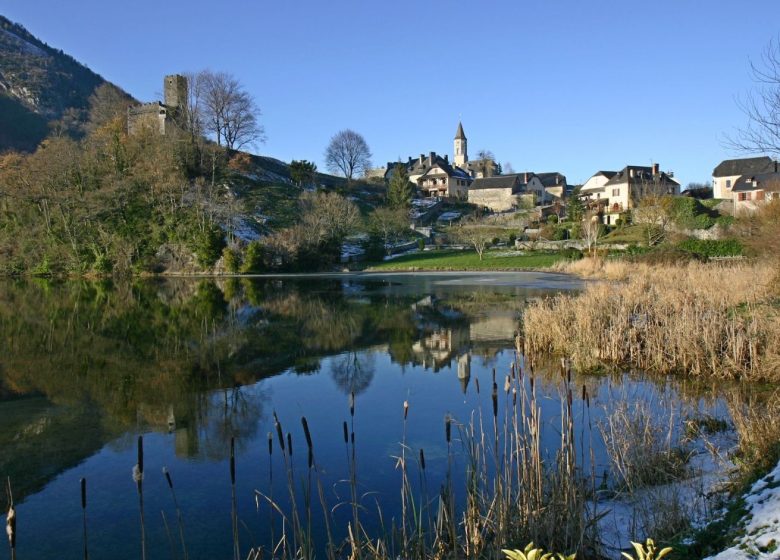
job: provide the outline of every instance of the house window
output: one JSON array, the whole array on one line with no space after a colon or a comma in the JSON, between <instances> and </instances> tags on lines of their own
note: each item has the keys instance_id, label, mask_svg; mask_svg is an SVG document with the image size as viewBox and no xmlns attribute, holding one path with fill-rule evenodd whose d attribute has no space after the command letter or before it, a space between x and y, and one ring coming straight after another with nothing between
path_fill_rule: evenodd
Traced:
<instances>
[{"instance_id":1,"label":"house window","mask_svg":"<svg viewBox=\"0 0 780 560\"><path fill-rule=\"evenodd\" d=\"M732 186L732 183L730 179L728 180L726 180L726 188L727 190L731 190Z\"/></svg>"},{"instance_id":2,"label":"house window","mask_svg":"<svg viewBox=\"0 0 780 560\"><path fill-rule=\"evenodd\" d=\"M612 191L612 195L613 197L617 197L620 196L620 189L618 188L613 188Z\"/></svg>"}]
</instances>

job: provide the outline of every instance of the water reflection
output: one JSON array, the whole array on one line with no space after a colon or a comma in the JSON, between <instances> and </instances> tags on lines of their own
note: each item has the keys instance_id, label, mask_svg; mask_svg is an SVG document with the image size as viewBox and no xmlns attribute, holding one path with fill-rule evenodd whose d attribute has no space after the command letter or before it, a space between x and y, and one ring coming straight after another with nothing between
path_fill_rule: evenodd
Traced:
<instances>
[{"instance_id":1,"label":"water reflection","mask_svg":"<svg viewBox=\"0 0 780 560\"><path fill-rule=\"evenodd\" d=\"M494 367L503 377L514 357L514 339L525 302L573 285L557 276L480 277L423 275L419 276L288 278L140 281L131 284L22 282L0 284L0 476L10 476L29 531L46 524L50 539L29 555L43 557L75 539L67 507L78 504L68 493L80 476L96 477L107 495L93 503L98 513L113 520L117 537L107 530L101 541L114 558L133 557L133 551L111 551L112 539L134 532L136 519L134 488L129 479L135 434L147 433L149 472L166 464L179 479L190 522L205 530L192 532L201 549L219 556L230 547L230 517L219 517L226 527L211 528L210 508L221 513L227 494L225 464L230 437L237 438L243 519L256 514L253 490L268 480L265 434L272 429L272 412L277 412L290 431L299 426L302 414L308 417L329 488L345 477L341 424L347 417L347 394L357 395L359 458L366 488L398 498L393 458L400 436L401 402L411 401L408 441L410 448L425 448L431 480L447 466L441 425L445 413L465 422L486 396L476 394L477 381L489 388ZM559 380L558 374L539 378L538 389L547 395L542 405L555 421ZM587 385L596 409L607 396L611 379L577 376L574 384ZM150 507L163 509L167 495L161 481L148 476ZM674 390L695 401L702 393L681 385ZM61 505L55 522L44 512L54 502Z\"/></svg>"},{"instance_id":2,"label":"water reflection","mask_svg":"<svg viewBox=\"0 0 780 560\"><path fill-rule=\"evenodd\" d=\"M471 354L488 359L512 341L524 300L545 293L543 289L508 286L465 287L423 278L423 298L419 283L393 277L385 279L271 279L210 281L172 280L113 284L109 282L16 282L3 284L0 293L0 337L4 350L0 359L0 416L4 417L2 473L12 475L21 495L40 489L48 479L92 453L127 430L148 430L173 434L178 456L212 460L224 458L224 441L231 436L248 442L267 411L267 397L241 388L288 370L304 376L320 371L323 357L335 356L328 373L343 394L365 392L375 378L374 354L361 351L370 348L385 350L395 364L438 372L456 362L459 375L454 380L465 391L469 383ZM38 449L40 458L34 461L27 447Z\"/></svg>"}]
</instances>

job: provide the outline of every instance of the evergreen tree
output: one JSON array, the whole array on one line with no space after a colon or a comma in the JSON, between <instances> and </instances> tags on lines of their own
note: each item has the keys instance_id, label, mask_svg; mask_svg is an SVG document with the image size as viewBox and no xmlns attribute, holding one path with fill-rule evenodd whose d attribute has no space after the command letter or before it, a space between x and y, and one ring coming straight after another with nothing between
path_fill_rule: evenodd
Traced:
<instances>
[{"instance_id":1,"label":"evergreen tree","mask_svg":"<svg viewBox=\"0 0 780 560\"><path fill-rule=\"evenodd\" d=\"M408 208L414 196L414 186L409 180L407 170L405 165L399 163L396 164L391 178L388 185L387 201L389 206L393 208Z\"/></svg>"}]
</instances>

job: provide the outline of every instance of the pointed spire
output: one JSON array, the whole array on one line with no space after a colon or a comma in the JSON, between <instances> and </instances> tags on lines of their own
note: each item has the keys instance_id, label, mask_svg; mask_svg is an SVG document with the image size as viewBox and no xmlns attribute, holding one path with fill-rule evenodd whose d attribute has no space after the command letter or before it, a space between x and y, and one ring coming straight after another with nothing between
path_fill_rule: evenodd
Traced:
<instances>
[{"instance_id":1,"label":"pointed spire","mask_svg":"<svg viewBox=\"0 0 780 560\"><path fill-rule=\"evenodd\" d=\"M462 124L459 120L458 128L456 133L455 140L459 140L460 139L465 140L466 138L465 134L463 130Z\"/></svg>"}]
</instances>

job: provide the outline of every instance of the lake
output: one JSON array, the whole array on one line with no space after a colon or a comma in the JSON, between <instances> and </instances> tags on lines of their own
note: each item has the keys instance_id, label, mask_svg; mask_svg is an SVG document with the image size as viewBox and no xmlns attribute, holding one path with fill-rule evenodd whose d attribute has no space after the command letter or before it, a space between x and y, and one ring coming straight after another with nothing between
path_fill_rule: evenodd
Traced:
<instances>
[{"instance_id":1,"label":"lake","mask_svg":"<svg viewBox=\"0 0 780 560\"><path fill-rule=\"evenodd\" d=\"M271 499L286 513L291 506L284 462L291 463L291 479L299 500L309 479L307 446L300 418L305 416L311 431L316 467L337 538L343 538L353 515L351 492L357 491L362 525L370 532L387 532L401 510L401 473L397 466L403 443L413 488L435 496L449 477L461 507L466 458L460 431L473 422L503 417L511 405L509 394L500 393L496 405L490 401L494 378L501 389L513 365L528 378L529 364L516 353L515 341L524 306L534 299L581 288L581 281L564 275L536 273L453 274L285 276L255 278L138 280L130 283L25 281L0 283L0 476L10 478L17 509L19 558L80 557L83 547L80 478L87 478L87 519L90 556L117 559L140 558L139 496L132 476L139 434L144 436L144 504L147 550L150 558L181 557L176 509L162 469L169 469L175 488L190 558L229 558L232 550L230 440L235 439L236 501L242 558L251 547L268 546L281 535L282 519L268 505ZM587 469L601 474L610 467L595 426L615 402L641 398L675 411L678 419L694 413L727 414L714 389L633 374L583 375L574 373L572 415L579 453ZM560 437L563 391L558 359L540 359L535 372L543 422L541 439L544 455L553 461ZM313 491L313 537L324 547L321 503ZM274 412L294 452L285 458L278 441ZM445 418L452 419L452 446L445 440ZM418 454L422 448L427 466L422 474ZM355 443L344 442L344 422ZM589 405L579 395L586 386ZM406 424L403 415L405 400L409 407ZM354 464L355 489L350 483Z\"/></svg>"}]
</instances>

